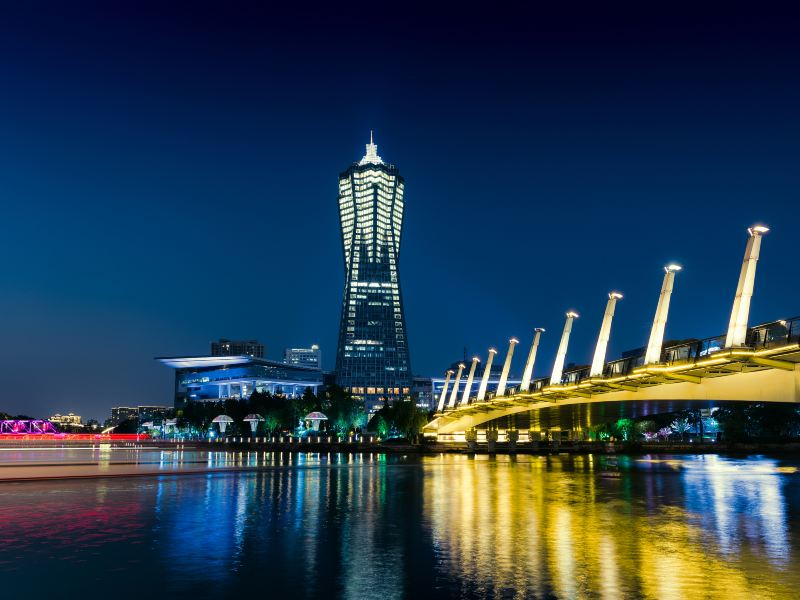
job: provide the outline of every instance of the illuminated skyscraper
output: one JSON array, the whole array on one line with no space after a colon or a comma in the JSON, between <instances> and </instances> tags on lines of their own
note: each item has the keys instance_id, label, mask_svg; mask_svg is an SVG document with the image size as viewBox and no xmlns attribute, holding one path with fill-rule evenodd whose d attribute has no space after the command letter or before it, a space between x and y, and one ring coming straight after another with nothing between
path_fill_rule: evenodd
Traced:
<instances>
[{"instance_id":1,"label":"illuminated skyscraper","mask_svg":"<svg viewBox=\"0 0 800 600\"><path fill-rule=\"evenodd\" d=\"M409 395L412 380L407 336L399 277L399 257L404 206L404 181L395 166L384 163L378 154L371 135L364 157L339 176L339 207L344 259L345 280L336 365L337 383L363 399L368 410L379 408L385 397L391 401Z\"/></svg>"}]
</instances>

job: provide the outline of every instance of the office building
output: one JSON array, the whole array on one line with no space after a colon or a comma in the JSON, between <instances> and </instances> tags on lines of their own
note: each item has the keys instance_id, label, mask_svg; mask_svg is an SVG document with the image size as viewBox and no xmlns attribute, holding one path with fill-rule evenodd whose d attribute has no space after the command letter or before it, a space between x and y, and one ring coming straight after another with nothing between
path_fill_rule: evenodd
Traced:
<instances>
[{"instance_id":1,"label":"office building","mask_svg":"<svg viewBox=\"0 0 800 600\"><path fill-rule=\"evenodd\" d=\"M297 365L320 369L321 367L321 354L319 346L315 344L308 348L286 348L284 352L284 363L292 365Z\"/></svg>"},{"instance_id":2,"label":"office building","mask_svg":"<svg viewBox=\"0 0 800 600\"><path fill-rule=\"evenodd\" d=\"M138 409L135 407L113 407L111 410L111 419L105 423L109 426L116 426L125 421L130 420L136 421L138 418Z\"/></svg>"},{"instance_id":3,"label":"office building","mask_svg":"<svg viewBox=\"0 0 800 600\"><path fill-rule=\"evenodd\" d=\"M377 148L371 137L363 158L339 175L339 209L344 261L345 279L336 362L337 383L363 400L368 411L373 412L383 405L384 400L390 401L409 396L412 383L410 360L399 273L399 259L404 208L404 181L395 166L385 163L377 153Z\"/></svg>"},{"instance_id":4,"label":"office building","mask_svg":"<svg viewBox=\"0 0 800 600\"><path fill-rule=\"evenodd\" d=\"M150 421L160 421L169 418L173 409L165 406L138 406L137 409L138 418L140 423Z\"/></svg>"},{"instance_id":5,"label":"office building","mask_svg":"<svg viewBox=\"0 0 800 600\"><path fill-rule=\"evenodd\" d=\"M250 356L256 358L264 358L264 345L255 340L230 340L222 338L217 341L211 343L211 356Z\"/></svg>"}]
</instances>

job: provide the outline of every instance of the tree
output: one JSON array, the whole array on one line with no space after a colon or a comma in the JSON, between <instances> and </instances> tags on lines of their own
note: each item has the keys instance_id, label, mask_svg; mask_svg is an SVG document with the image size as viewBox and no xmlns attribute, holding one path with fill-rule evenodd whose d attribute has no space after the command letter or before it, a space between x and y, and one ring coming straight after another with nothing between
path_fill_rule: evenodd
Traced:
<instances>
[{"instance_id":1,"label":"tree","mask_svg":"<svg viewBox=\"0 0 800 600\"><path fill-rule=\"evenodd\" d=\"M682 439L685 440L688 433L691 429L688 419L676 419L671 423L670 428L673 432L681 436Z\"/></svg>"},{"instance_id":2,"label":"tree","mask_svg":"<svg viewBox=\"0 0 800 600\"><path fill-rule=\"evenodd\" d=\"M624 441L629 441L633 438L634 426L634 421L631 419L619 419L614 426L614 436Z\"/></svg>"},{"instance_id":3,"label":"tree","mask_svg":"<svg viewBox=\"0 0 800 600\"><path fill-rule=\"evenodd\" d=\"M428 420L426 411L419 409L412 401L400 401L390 408L389 412L393 427L404 437L408 439L416 439Z\"/></svg>"},{"instance_id":4,"label":"tree","mask_svg":"<svg viewBox=\"0 0 800 600\"><path fill-rule=\"evenodd\" d=\"M377 432L380 437L387 437L393 434L402 436L408 439L416 439L424 426L428 421L428 412L420 409L411 401L399 401L392 405L387 404L374 414L368 425L369 429Z\"/></svg>"},{"instance_id":5,"label":"tree","mask_svg":"<svg viewBox=\"0 0 800 600\"><path fill-rule=\"evenodd\" d=\"M280 424L280 420L278 414L272 411L270 411L263 415L264 419L263 425L265 430L268 434L273 432Z\"/></svg>"},{"instance_id":6,"label":"tree","mask_svg":"<svg viewBox=\"0 0 800 600\"><path fill-rule=\"evenodd\" d=\"M389 432L389 425L383 415L377 414L370 422L370 427L376 431L379 437L384 439L388 436Z\"/></svg>"},{"instance_id":7,"label":"tree","mask_svg":"<svg viewBox=\"0 0 800 600\"><path fill-rule=\"evenodd\" d=\"M338 386L330 386L320 409L329 417L329 425L340 434L344 435L351 431L364 427L367 417L363 402L354 399L351 394Z\"/></svg>"},{"instance_id":8,"label":"tree","mask_svg":"<svg viewBox=\"0 0 800 600\"><path fill-rule=\"evenodd\" d=\"M114 433L127 434L138 433L138 425L137 420L133 419L126 419L117 425L114 430Z\"/></svg>"},{"instance_id":9,"label":"tree","mask_svg":"<svg viewBox=\"0 0 800 600\"><path fill-rule=\"evenodd\" d=\"M644 436L642 437L648 438L647 434L651 434L655 435L657 428L655 421L651 420L643 420L635 423L634 429L637 435ZM651 435L649 439L653 439Z\"/></svg>"}]
</instances>

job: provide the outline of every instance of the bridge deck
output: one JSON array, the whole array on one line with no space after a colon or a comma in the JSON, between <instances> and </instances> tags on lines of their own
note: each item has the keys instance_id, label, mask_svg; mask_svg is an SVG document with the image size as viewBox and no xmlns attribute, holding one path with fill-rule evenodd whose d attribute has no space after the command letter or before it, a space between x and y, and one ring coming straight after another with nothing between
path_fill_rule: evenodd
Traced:
<instances>
[{"instance_id":1,"label":"bridge deck","mask_svg":"<svg viewBox=\"0 0 800 600\"><path fill-rule=\"evenodd\" d=\"M572 384L547 385L534 392L516 393L482 402L463 405L437 414L424 430L427 435L460 431L495 418L526 410L568 404L609 400L650 400L664 396L663 390L653 393L662 386L676 385L674 400L698 398L698 391L690 388L713 388L716 394L720 386L710 385L714 379L739 376L764 371L789 371L795 385L780 397L770 398L774 401L798 401L798 381L800 377L800 344L794 343L777 347L760 349L742 348L721 350L698 359L669 364L649 365L636 368L629 374L610 377L591 377ZM744 395L751 394L751 400L764 399L763 394L748 391L751 387L764 388L764 381L747 378L747 383L741 390ZM718 400L743 400L730 392L730 386L723 386L727 389Z\"/></svg>"}]
</instances>

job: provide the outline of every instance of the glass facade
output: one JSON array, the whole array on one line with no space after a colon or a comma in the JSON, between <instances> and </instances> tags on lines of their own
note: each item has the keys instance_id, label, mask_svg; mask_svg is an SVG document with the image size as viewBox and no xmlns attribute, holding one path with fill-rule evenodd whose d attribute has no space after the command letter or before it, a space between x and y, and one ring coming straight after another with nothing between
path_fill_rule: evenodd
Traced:
<instances>
[{"instance_id":1,"label":"glass facade","mask_svg":"<svg viewBox=\"0 0 800 600\"><path fill-rule=\"evenodd\" d=\"M390 401L410 395L411 373L408 343L399 277L399 257L404 207L404 181L395 167L384 163L377 153L377 147L371 140L361 161L347 169L339 178L339 209L344 258L345 280L336 363L337 383L365 401L367 409L372 411L380 407L386 398Z\"/></svg>"},{"instance_id":2,"label":"glass facade","mask_svg":"<svg viewBox=\"0 0 800 600\"><path fill-rule=\"evenodd\" d=\"M272 361L250 357L232 357L226 360L213 357L187 357L183 358L159 358L160 362L175 369L175 407L182 407L188 401L217 401L229 398L241 399L248 398L255 390L290 396L302 395L308 386L316 393L322 384L322 372L318 369L289 365Z\"/></svg>"}]
</instances>

